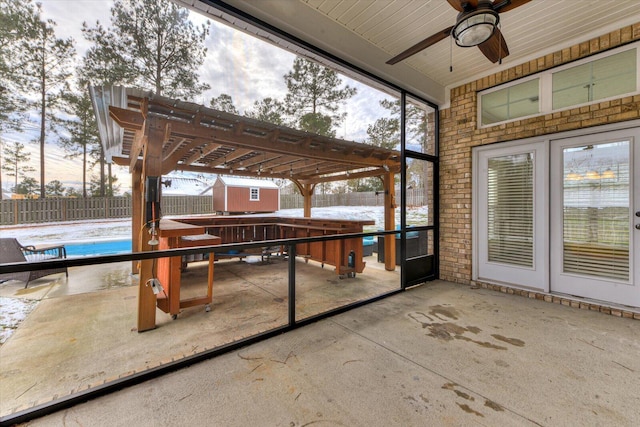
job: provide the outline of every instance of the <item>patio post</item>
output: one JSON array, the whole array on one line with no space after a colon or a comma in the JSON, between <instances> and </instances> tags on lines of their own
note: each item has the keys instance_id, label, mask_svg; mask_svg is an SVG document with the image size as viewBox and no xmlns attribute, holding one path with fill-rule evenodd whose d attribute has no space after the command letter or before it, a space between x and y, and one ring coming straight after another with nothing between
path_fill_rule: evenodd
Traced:
<instances>
[{"instance_id":1,"label":"patio post","mask_svg":"<svg viewBox=\"0 0 640 427\"><path fill-rule=\"evenodd\" d=\"M395 230L395 196L394 175L392 172L388 172L383 175L384 197L384 220L385 230ZM396 242L395 235L387 235L384 240L385 268L388 271L394 271L396 264Z\"/></svg>"},{"instance_id":2,"label":"patio post","mask_svg":"<svg viewBox=\"0 0 640 427\"><path fill-rule=\"evenodd\" d=\"M142 186L142 171L140 166L136 165L132 171L131 177L132 183L131 213L132 223L132 252L140 252L141 243L140 242L141 231L143 223L142 214L143 195ZM139 261L132 261L132 274L139 274Z\"/></svg>"},{"instance_id":3,"label":"patio post","mask_svg":"<svg viewBox=\"0 0 640 427\"><path fill-rule=\"evenodd\" d=\"M303 216L306 218L310 218L311 216L312 198L315 186L315 184L304 183L303 187L304 205L304 212Z\"/></svg>"},{"instance_id":4,"label":"patio post","mask_svg":"<svg viewBox=\"0 0 640 427\"><path fill-rule=\"evenodd\" d=\"M159 181L162 171L162 148L164 140L164 133L161 129L150 127L146 135L143 153L141 188L141 200L142 206L140 247L140 251L149 251L157 249L149 244L150 236L144 232L149 225L146 221L151 214L152 204L148 201L143 201L147 192L146 183L148 177L156 177ZM156 297L151 286L146 285L149 280L156 277L156 271L157 259L147 259L141 261L139 280L138 305L138 333L156 328ZM160 206L159 193L158 200L153 202ZM155 218L158 222L161 218Z\"/></svg>"}]
</instances>

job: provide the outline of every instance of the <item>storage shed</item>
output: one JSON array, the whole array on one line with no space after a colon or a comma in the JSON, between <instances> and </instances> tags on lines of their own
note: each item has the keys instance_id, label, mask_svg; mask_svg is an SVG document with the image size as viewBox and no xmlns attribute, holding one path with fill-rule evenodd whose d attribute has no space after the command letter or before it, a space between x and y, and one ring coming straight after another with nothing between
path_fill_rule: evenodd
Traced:
<instances>
[{"instance_id":1,"label":"storage shed","mask_svg":"<svg viewBox=\"0 0 640 427\"><path fill-rule=\"evenodd\" d=\"M280 207L280 189L274 182L266 180L223 176L219 176L213 186L213 208L215 212L227 214L232 213L264 213L277 211Z\"/></svg>"}]
</instances>

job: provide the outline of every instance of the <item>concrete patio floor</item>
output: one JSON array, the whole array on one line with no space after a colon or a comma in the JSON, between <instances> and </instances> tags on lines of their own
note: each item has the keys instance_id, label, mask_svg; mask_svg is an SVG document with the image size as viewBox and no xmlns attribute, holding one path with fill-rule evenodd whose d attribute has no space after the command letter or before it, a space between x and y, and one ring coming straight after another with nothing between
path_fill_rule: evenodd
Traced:
<instances>
[{"instance_id":1,"label":"concrete patio floor","mask_svg":"<svg viewBox=\"0 0 640 427\"><path fill-rule=\"evenodd\" d=\"M640 426L640 322L523 297L435 281L158 378L30 422L32 426L67 425L162 426L166 425L267 426L347 425L351 426L498 425L594 425ZM152 366L172 352L190 354L206 345L201 341L226 329L239 333L232 320L212 327L202 309L162 323L156 330L141 334L129 332L137 348L114 348L114 354L127 353L114 364L122 370L137 369L142 361ZM256 330L267 329L286 320L286 308L281 308L280 295L269 289L269 299L248 299L259 306L271 302L276 310L251 318ZM115 312L129 312L135 304L135 286L106 291L91 303L101 300ZM82 365L90 355L77 355L80 338L72 342L71 335L58 338L68 340L69 357L79 357L72 365L77 370L69 384L85 381ZM120 338L95 328L92 340L110 342ZM132 321L130 313L117 330L129 327ZM6 392L6 366L3 366L2 389ZM317 304L309 287L310 307ZM148 350L163 343L163 349ZM220 289L221 305L225 295Z\"/></svg>"},{"instance_id":2,"label":"concrete patio floor","mask_svg":"<svg viewBox=\"0 0 640 427\"><path fill-rule=\"evenodd\" d=\"M54 396L62 398L128 375L140 372L285 325L288 321L288 261L279 257L263 262L260 257L249 257L241 262L236 258L215 263L214 299L209 313L201 306L184 309L176 320L158 309L156 313L156 329L138 334L136 327L137 305L137 277L130 274L131 264L127 262L71 268L68 280L61 274L33 281L26 290L22 282L8 282L0 286L0 297L37 301L36 307L0 348L0 416L5 415L51 401ZM296 259L296 318L300 320L352 302L377 296L399 287L399 272L386 272L382 263L370 262L364 273L348 279L339 279L331 267L322 268L317 263ZM181 299L206 295L207 262L191 263L181 277L182 284Z\"/></svg>"}]
</instances>

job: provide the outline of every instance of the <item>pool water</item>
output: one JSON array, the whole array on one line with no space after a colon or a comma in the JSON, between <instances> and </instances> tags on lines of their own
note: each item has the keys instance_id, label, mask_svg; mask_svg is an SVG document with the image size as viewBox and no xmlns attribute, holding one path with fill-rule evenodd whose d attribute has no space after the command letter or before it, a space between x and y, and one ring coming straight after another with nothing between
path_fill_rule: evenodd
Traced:
<instances>
[{"instance_id":1,"label":"pool water","mask_svg":"<svg viewBox=\"0 0 640 427\"><path fill-rule=\"evenodd\" d=\"M132 248L131 239L126 239L122 240L97 241L91 242L74 242L64 243L68 257L75 256L92 256L117 254L131 252Z\"/></svg>"}]
</instances>

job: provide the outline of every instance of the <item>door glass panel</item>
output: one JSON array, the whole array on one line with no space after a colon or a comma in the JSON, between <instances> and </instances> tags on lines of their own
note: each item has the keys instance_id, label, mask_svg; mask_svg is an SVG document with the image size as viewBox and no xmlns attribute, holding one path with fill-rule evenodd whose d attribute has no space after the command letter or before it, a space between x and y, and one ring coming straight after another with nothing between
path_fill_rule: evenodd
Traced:
<instances>
[{"instance_id":1,"label":"door glass panel","mask_svg":"<svg viewBox=\"0 0 640 427\"><path fill-rule=\"evenodd\" d=\"M406 171L407 175L405 192L406 202L406 223L408 227L419 226L434 226L434 166L433 162L423 160L414 158L406 158Z\"/></svg>"},{"instance_id":2,"label":"door glass panel","mask_svg":"<svg viewBox=\"0 0 640 427\"><path fill-rule=\"evenodd\" d=\"M488 214L487 218L488 238L488 261L522 266L533 267L533 235L534 231L533 192L534 173L532 152L491 158L488 161Z\"/></svg>"},{"instance_id":3,"label":"door glass panel","mask_svg":"<svg viewBox=\"0 0 640 427\"><path fill-rule=\"evenodd\" d=\"M630 263L629 258L630 187L630 141L619 141L607 143L567 148L563 149L563 272L622 280L629 280Z\"/></svg>"}]
</instances>

